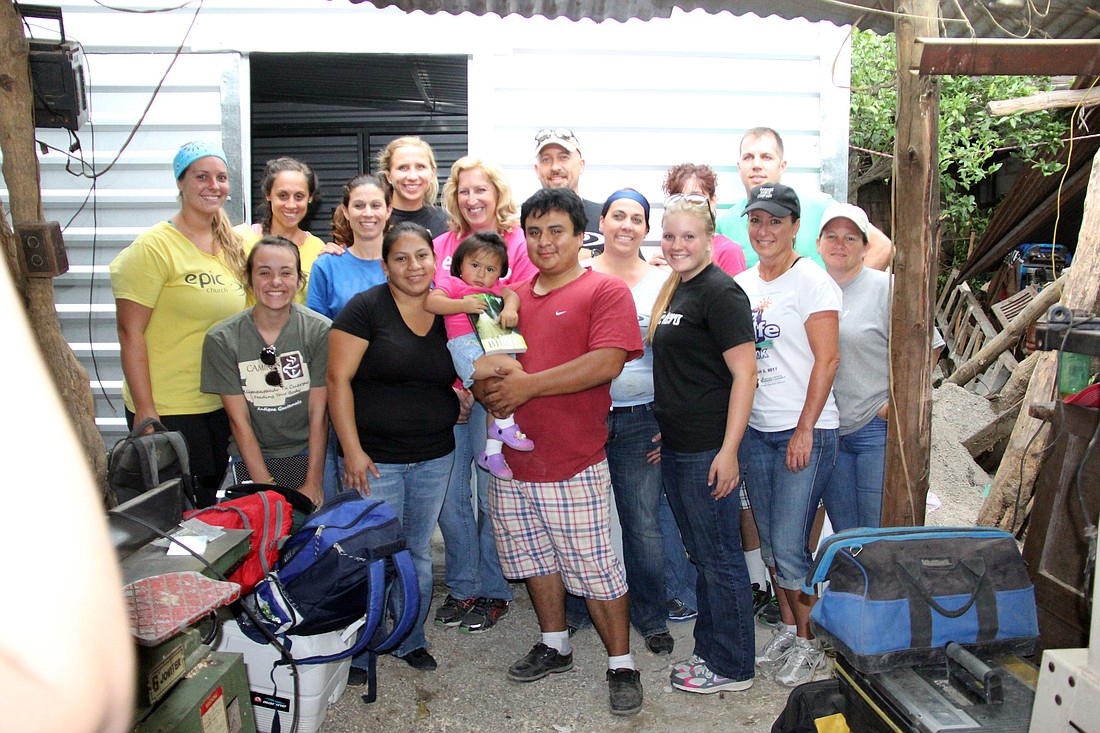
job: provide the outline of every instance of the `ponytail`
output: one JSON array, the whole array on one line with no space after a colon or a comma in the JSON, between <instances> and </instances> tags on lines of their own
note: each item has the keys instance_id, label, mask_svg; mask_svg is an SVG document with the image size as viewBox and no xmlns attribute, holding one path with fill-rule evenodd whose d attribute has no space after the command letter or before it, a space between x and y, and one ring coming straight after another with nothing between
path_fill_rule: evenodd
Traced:
<instances>
[{"instance_id":1,"label":"ponytail","mask_svg":"<svg viewBox=\"0 0 1100 733\"><path fill-rule=\"evenodd\" d=\"M673 272L662 286L655 301L645 337L645 345L652 346L658 323L667 310L676 291L681 281L679 273Z\"/></svg>"},{"instance_id":2,"label":"ponytail","mask_svg":"<svg viewBox=\"0 0 1100 733\"><path fill-rule=\"evenodd\" d=\"M233 230L231 222L224 210L219 209L214 216L212 223L213 240L219 249L219 257L242 283L247 281L246 264L243 241L239 235Z\"/></svg>"}]
</instances>

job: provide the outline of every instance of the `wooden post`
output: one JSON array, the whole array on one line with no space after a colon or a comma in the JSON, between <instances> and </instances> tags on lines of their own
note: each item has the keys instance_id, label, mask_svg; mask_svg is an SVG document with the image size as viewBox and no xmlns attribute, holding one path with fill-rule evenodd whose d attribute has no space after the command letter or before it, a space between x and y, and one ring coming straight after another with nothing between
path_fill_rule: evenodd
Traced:
<instances>
[{"instance_id":1,"label":"wooden post","mask_svg":"<svg viewBox=\"0 0 1100 733\"><path fill-rule=\"evenodd\" d=\"M1029 414L1029 406L1058 398L1053 393L1058 359L1056 352L1041 352L1023 401L1023 405L989 492L979 512L977 524L1015 530L1025 515L1023 511L1016 517L1012 507L1027 505L1033 493L1035 480L1041 467L1041 456L1048 443L1049 431L1047 424ZM1100 303L1100 230L1100 154L1094 156L1086 194L1084 212L1073 265L1066 271L1061 303L1072 309L1095 313Z\"/></svg>"},{"instance_id":2,"label":"wooden post","mask_svg":"<svg viewBox=\"0 0 1100 733\"><path fill-rule=\"evenodd\" d=\"M32 97L28 58L29 45L24 36L21 19L10 0L0 0L0 148L3 154L3 175L8 188L12 218L16 222L34 222L43 220L38 161L36 157ZM49 278L26 278L17 240L7 226L0 209L0 233L6 261L23 302L44 359L48 366L97 480L105 477L106 461L104 442L95 425L93 404L88 375L64 340L55 310L53 281Z\"/></svg>"},{"instance_id":3,"label":"wooden post","mask_svg":"<svg viewBox=\"0 0 1100 733\"><path fill-rule=\"evenodd\" d=\"M898 61L897 127L893 175L894 295L892 303L890 349L891 379L890 411L882 518L884 526L915 526L924 524L929 475L931 432L931 337L934 318L934 289L939 246L938 115L939 87L933 77L916 75L910 71L915 37L937 37L938 0L896 0L895 9L900 14L895 21Z\"/></svg>"}]
</instances>

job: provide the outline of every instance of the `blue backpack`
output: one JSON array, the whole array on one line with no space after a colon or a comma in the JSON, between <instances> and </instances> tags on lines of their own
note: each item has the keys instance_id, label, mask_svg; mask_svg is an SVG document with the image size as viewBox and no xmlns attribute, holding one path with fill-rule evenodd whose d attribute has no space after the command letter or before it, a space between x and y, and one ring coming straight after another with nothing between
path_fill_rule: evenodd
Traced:
<instances>
[{"instance_id":1,"label":"blue backpack","mask_svg":"<svg viewBox=\"0 0 1100 733\"><path fill-rule=\"evenodd\" d=\"M354 646L339 653L294 660L296 664L322 664L347 658L366 650L384 652L397 645L410 631L418 615L419 597L417 578L403 528L392 509L380 500L364 499L354 492L346 492L322 505L286 541L278 564L242 602L251 609L270 633L278 637L312 635L343 629L365 617L366 621ZM387 634L386 599L392 594L398 594L393 628ZM266 642L265 635L242 617L241 629L256 642Z\"/></svg>"}]
</instances>

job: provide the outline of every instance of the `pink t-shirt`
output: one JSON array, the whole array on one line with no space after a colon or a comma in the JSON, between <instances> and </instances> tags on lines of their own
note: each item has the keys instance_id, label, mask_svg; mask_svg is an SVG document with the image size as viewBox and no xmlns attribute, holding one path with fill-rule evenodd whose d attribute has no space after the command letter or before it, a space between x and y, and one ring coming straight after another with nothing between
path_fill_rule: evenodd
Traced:
<instances>
[{"instance_id":1,"label":"pink t-shirt","mask_svg":"<svg viewBox=\"0 0 1100 733\"><path fill-rule=\"evenodd\" d=\"M732 277L746 270L747 266L745 255L741 246L722 234L715 234L712 245L712 261L722 270Z\"/></svg>"},{"instance_id":2,"label":"pink t-shirt","mask_svg":"<svg viewBox=\"0 0 1100 733\"><path fill-rule=\"evenodd\" d=\"M509 273L499 279L500 284L511 286L530 279L538 274L538 270L529 259L525 238L521 228L517 225L507 232L501 234L505 242L509 261ZM433 239L437 265L437 274L451 276L452 257L462 240L451 230Z\"/></svg>"},{"instance_id":3,"label":"pink t-shirt","mask_svg":"<svg viewBox=\"0 0 1100 733\"><path fill-rule=\"evenodd\" d=\"M441 274L437 272L434 282L436 287L453 299L459 299L469 295L484 293L490 293L502 297L504 286L499 279L492 288L485 288L469 285L460 279L449 274ZM461 313L444 316L445 324L448 340L471 333L475 331L467 313Z\"/></svg>"}]
</instances>

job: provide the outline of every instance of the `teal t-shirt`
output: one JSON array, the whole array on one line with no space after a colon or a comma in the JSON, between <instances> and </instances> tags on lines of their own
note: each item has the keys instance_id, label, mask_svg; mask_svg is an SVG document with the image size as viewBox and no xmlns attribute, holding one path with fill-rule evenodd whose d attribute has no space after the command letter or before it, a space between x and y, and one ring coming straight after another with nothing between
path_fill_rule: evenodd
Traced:
<instances>
[{"instance_id":1,"label":"teal t-shirt","mask_svg":"<svg viewBox=\"0 0 1100 733\"><path fill-rule=\"evenodd\" d=\"M835 201L830 195L820 192L798 192L801 209L801 224L795 240L795 251L803 257L810 259L823 267L823 262L816 248L816 241L820 228L822 215L827 207ZM738 243L744 251L747 267L751 268L758 260L758 256L751 246L747 231L747 216L742 213L748 197L742 197L735 205L718 216L716 224L717 232Z\"/></svg>"}]
</instances>

